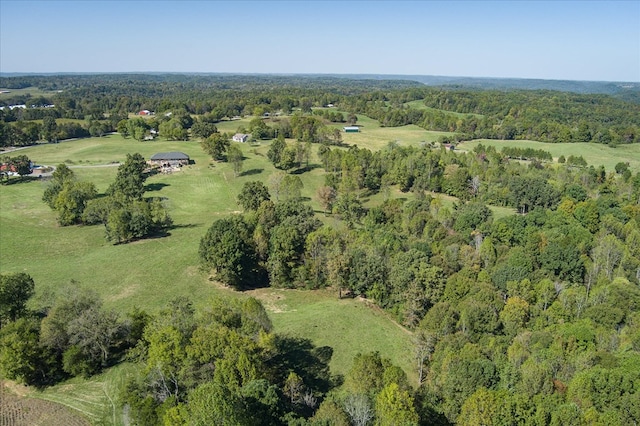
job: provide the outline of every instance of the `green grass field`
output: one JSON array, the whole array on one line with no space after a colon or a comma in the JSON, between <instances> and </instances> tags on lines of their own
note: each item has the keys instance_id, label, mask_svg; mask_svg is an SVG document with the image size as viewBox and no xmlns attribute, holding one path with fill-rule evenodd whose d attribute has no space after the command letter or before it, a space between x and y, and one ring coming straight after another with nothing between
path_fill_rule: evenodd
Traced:
<instances>
[{"instance_id":1,"label":"green grass field","mask_svg":"<svg viewBox=\"0 0 640 426\"><path fill-rule=\"evenodd\" d=\"M592 165L596 167L603 165L607 171L611 172L615 170L615 165L619 162L628 162L631 170L634 171L640 170L640 144L623 145L619 145L615 148L611 148L606 145L591 143L546 143L526 140L510 141L488 140L482 139L461 143L458 149L470 151L474 149L478 144L482 144L486 146L494 146L498 151L507 146L512 147L528 148L539 149L550 152L556 161L559 156L563 155L567 157L570 155L581 156L587 161L588 165Z\"/></svg>"},{"instance_id":2,"label":"green grass field","mask_svg":"<svg viewBox=\"0 0 640 426\"><path fill-rule=\"evenodd\" d=\"M196 162L171 175L159 174L148 178L149 195L165 197L176 226L167 237L114 246L106 241L102 226L82 226L58 227L54 213L40 200L47 183L37 180L0 186L0 273L26 271L36 282L35 306L47 305L60 289L71 284L95 290L103 297L106 307L125 313L136 305L154 313L176 296L187 296L200 308L217 294L230 292L208 278L198 267L198 247L200 239L215 219L239 211L235 199L245 181L254 180L268 181L268 177L277 170L266 159L269 141L258 146L242 145L246 157L243 165L244 175L235 178L230 164L212 162L196 142L138 142L115 135L105 137L39 145L21 151L38 164L53 165L66 161L80 179L94 182L101 193L116 176L118 162L124 161L127 153L139 152L147 159L156 152L184 151ZM413 377L411 361L412 352L409 334L377 309L355 300L339 300L334 293L274 290L281 295L285 308L272 309L269 293L255 292L255 296L265 301L277 331L309 338L317 345L333 346L332 372L344 374L349 369L353 356L358 352L377 350L402 367ZM100 393L96 380L76 380L53 388L38 396L74 407L74 395L86 393L96 399ZM316 188L324 183L323 169L317 168L300 176L304 183L303 196L310 198L313 209L321 210L315 198ZM99 403L83 406L80 411L90 411L92 420L101 417L108 399L104 394Z\"/></svg>"},{"instance_id":3,"label":"green grass field","mask_svg":"<svg viewBox=\"0 0 640 426\"><path fill-rule=\"evenodd\" d=\"M441 136L449 136L453 133L445 132L427 131L415 125L411 125L396 127L381 127L378 121L374 120L363 115L358 115L358 120L356 124L360 127L360 132L356 133L342 133L342 138L344 143L350 145L356 145L361 148L367 148L371 150L378 150L387 146L390 142L394 142L402 146L419 146L424 142L430 142L435 141ZM343 123L332 123L331 126L341 130L346 125Z\"/></svg>"},{"instance_id":4,"label":"green grass field","mask_svg":"<svg viewBox=\"0 0 640 426\"><path fill-rule=\"evenodd\" d=\"M353 357L357 354L377 350L384 356L390 358L407 373L412 384L416 382L417 375L413 366L412 338L411 333L391 320L385 312L362 299L338 298L338 292L297 290L282 290L267 288L248 292L253 296L260 300L269 312L275 329L289 335L309 338L318 346L330 346L335 350L330 364L333 373L346 374L350 368Z\"/></svg>"},{"instance_id":5,"label":"green grass field","mask_svg":"<svg viewBox=\"0 0 640 426\"><path fill-rule=\"evenodd\" d=\"M0 240L1 271L28 271L37 283L38 294L45 294L66 285L73 279L79 285L95 289L105 298L107 305L125 311L136 305L154 311L176 295L188 296L197 301L204 301L216 291L199 270L197 253L199 241L215 218L238 211L235 199L243 183L255 179L265 180L275 170L264 157L248 153L243 169L251 174L235 178L228 163L212 163L196 142L138 142L115 135L105 137L37 146L22 151L37 163L51 165L66 162L73 168L79 179L93 181L100 191L105 191L118 170L114 162L125 160L126 153L140 152L146 159L158 151L183 151L196 161L194 165L184 167L182 171L167 175L161 174L150 177L146 182L153 190L146 194L167 197L170 211L176 226L168 237L141 241L119 246L110 245L104 238L104 229L99 226L57 227L54 213L40 200L46 184L39 180L0 187L0 234L5 237Z\"/></svg>"},{"instance_id":6,"label":"green grass field","mask_svg":"<svg viewBox=\"0 0 640 426\"><path fill-rule=\"evenodd\" d=\"M1 88L0 86L0 92L5 91L9 91L9 93L0 93L0 100L8 99L17 96L27 95L28 94L35 97L40 96L45 96L43 97L52 96L58 92L52 91L45 91L40 89L36 87L31 87L20 89L15 89Z\"/></svg>"}]
</instances>

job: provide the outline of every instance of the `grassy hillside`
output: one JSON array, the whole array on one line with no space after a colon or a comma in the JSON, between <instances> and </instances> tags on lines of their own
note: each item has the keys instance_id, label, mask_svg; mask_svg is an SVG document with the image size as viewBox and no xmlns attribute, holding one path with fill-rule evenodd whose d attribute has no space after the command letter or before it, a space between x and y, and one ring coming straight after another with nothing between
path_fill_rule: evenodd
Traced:
<instances>
[{"instance_id":1,"label":"grassy hillside","mask_svg":"<svg viewBox=\"0 0 640 426\"><path fill-rule=\"evenodd\" d=\"M36 181L0 186L0 234L1 272L26 271L35 279L37 292L36 304L46 304L57 290L71 284L94 289L104 298L106 306L125 313L135 305L154 312L176 296L187 296L200 307L221 291L227 292L198 268L198 247L200 239L216 218L240 211L235 200L244 182L252 180L268 181L268 177L276 171L265 156L269 141L258 146L243 145L245 156L243 176L234 177L230 164L212 162L196 142L139 142L112 136L36 146L21 151L37 163L51 165L66 161L80 179L94 182L100 192L105 190L117 173L117 162L125 160L126 153L140 152L146 159L158 151L184 151L196 162L171 175L159 174L147 179L148 195L165 197L176 226L167 237L114 246L105 240L103 226L82 226L60 227L56 224L55 214L40 200L47 183ZM409 372L411 368L411 346L408 334L379 311L354 300L338 300L335 295L322 292L278 292L288 307L273 308L269 294L256 291L255 296L265 301L277 330L295 335L309 337L318 345L327 345L334 348L334 358L331 365L334 372L346 373L354 353L377 349ZM319 212L320 208L315 199L315 189L324 182L323 169L317 168L300 176L305 184L303 196L310 198L312 206Z\"/></svg>"},{"instance_id":2,"label":"grassy hillside","mask_svg":"<svg viewBox=\"0 0 640 426\"><path fill-rule=\"evenodd\" d=\"M498 150L504 147L514 147L540 149L550 152L556 161L561 154L568 158L569 155L582 156L588 164L597 167L603 164L608 172L614 171L615 165L619 162L629 162L631 170L640 170L640 145L636 144L626 145L620 145L615 148L612 148L606 145L591 143L546 143L526 140L510 141L490 140L482 139L462 143L458 146L462 150L473 150L478 144L482 144L486 146L494 146Z\"/></svg>"},{"instance_id":3,"label":"grassy hillside","mask_svg":"<svg viewBox=\"0 0 640 426\"><path fill-rule=\"evenodd\" d=\"M390 358L407 372L413 384L418 379L413 367L411 333L391 320L386 313L362 299L338 298L337 292L296 290L281 290L268 288L251 291L249 294L261 300L270 314L275 329L282 333L309 338L318 346L330 346L335 350L330 364L333 373L344 374L349 370L353 357L357 354L378 350L382 355Z\"/></svg>"}]
</instances>

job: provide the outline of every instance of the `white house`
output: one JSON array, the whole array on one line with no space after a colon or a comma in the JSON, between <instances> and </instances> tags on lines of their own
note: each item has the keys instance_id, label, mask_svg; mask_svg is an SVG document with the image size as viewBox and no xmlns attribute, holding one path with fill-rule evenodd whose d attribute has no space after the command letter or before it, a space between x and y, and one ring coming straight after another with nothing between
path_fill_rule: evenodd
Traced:
<instances>
[{"instance_id":1,"label":"white house","mask_svg":"<svg viewBox=\"0 0 640 426\"><path fill-rule=\"evenodd\" d=\"M241 133L237 133L233 135L232 139L233 141L243 143L247 141L250 135Z\"/></svg>"}]
</instances>

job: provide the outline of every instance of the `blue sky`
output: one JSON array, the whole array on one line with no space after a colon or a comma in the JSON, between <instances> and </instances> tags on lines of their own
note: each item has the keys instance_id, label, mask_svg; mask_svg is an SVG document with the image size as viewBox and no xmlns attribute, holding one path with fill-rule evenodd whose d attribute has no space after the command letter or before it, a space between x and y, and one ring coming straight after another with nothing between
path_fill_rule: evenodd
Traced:
<instances>
[{"instance_id":1,"label":"blue sky","mask_svg":"<svg viewBox=\"0 0 640 426\"><path fill-rule=\"evenodd\" d=\"M0 0L0 72L145 72L319 73L370 74L402 74L616 81L640 82L640 0L620 1L363 1L168 1L81 1L34 1Z\"/></svg>"}]
</instances>

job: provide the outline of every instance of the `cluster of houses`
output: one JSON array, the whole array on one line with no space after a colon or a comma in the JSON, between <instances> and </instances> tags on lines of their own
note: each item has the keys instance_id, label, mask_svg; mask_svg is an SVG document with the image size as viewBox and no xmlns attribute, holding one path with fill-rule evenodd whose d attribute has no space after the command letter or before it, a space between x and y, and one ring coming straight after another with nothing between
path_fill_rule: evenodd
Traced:
<instances>
[{"instance_id":1,"label":"cluster of houses","mask_svg":"<svg viewBox=\"0 0 640 426\"><path fill-rule=\"evenodd\" d=\"M8 163L0 163L0 177L9 176L19 176L17 167L13 164ZM34 164L33 162L30 162L29 167L29 175L41 177L45 173L51 170L51 169L44 166Z\"/></svg>"},{"instance_id":2,"label":"cluster of houses","mask_svg":"<svg viewBox=\"0 0 640 426\"><path fill-rule=\"evenodd\" d=\"M10 110L17 109L26 109L28 105L22 104L17 105L1 106L0 105L0 110L4 110L5 108ZM30 108L53 108L56 106L53 104L49 104L45 105L31 105Z\"/></svg>"}]
</instances>

